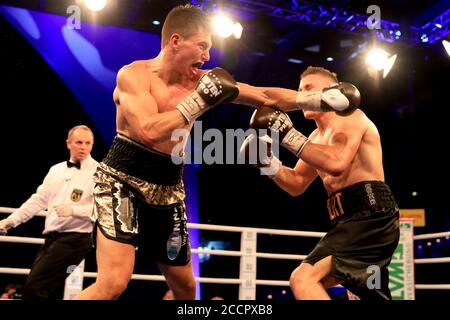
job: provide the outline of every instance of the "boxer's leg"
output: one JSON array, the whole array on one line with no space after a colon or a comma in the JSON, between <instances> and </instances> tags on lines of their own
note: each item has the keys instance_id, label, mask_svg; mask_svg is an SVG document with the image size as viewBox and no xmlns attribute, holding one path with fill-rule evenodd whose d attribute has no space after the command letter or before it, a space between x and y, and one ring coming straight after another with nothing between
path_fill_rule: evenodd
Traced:
<instances>
[{"instance_id":1,"label":"boxer's leg","mask_svg":"<svg viewBox=\"0 0 450 320\"><path fill-rule=\"evenodd\" d=\"M115 299L126 289L133 272L135 257L135 246L107 239L99 229L97 235L96 248L96 252L98 271L96 282L76 296L75 299L80 300L96 300Z\"/></svg>"},{"instance_id":2,"label":"boxer's leg","mask_svg":"<svg viewBox=\"0 0 450 320\"><path fill-rule=\"evenodd\" d=\"M97 229L93 232L96 237L96 252L98 271L96 282L76 296L76 299L116 299L127 287L133 272L135 260L135 253L136 239L138 232L136 211L137 199L127 187L108 174L104 174L98 177L94 192L95 205L94 206L94 215L97 216Z\"/></svg>"},{"instance_id":3,"label":"boxer's leg","mask_svg":"<svg viewBox=\"0 0 450 320\"><path fill-rule=\"evenodd\" d=\"M183 266L165 265L167 264L158 263L158 266L162 273L165 277L168 285L172 290L174 294L175 300L188 300L195 299L196 289L196 285L192 270L191 260L187 265Z\"/></svg>"},{"instance_id":4,"label":"boxer's leg","mask_svg":"<svg viewBox=\"0 0 450 320\"><path fill-rule=\"evenodd\" d=\"M332 256L328 256L312 265L308 263L303 263L292 272L290 279L290 285L296 299L305 300L329 300L330 298L325 289L323 281L326 280L328 285L332 284L329 276L332 270ZM335 284L338 284L337 280Z\"/></svg>"}]
</instances>

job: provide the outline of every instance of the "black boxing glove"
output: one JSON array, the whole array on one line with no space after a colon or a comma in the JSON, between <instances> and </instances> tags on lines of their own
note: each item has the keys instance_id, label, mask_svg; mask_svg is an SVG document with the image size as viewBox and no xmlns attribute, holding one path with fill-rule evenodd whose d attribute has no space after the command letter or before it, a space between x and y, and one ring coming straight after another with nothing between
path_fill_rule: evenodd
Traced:
<instances>
[{"instance_id":1,"label":"black boxing glove","mask_svg":"<svg viewBox=\"0 0 450 320\"><path fill-rule=\"evenodd\" d=\"M205 112L215 106L219 104L233 101L239 94L239 88L236 82L230 74L225 70L221 68L214 68L201 76L193 93L178 104L176 107L183 115L185 117L188 124L192 122Z\"/></svg>"},{"instance_id":2,"label":"black boxing glove","mask_svg":"<svg viewBox=\"0 0 450 320\"><path fill-rule=\"evenodd\" d=\"M341 115L345 115L349 114L359 107L361 98L359 90L352 84L344 82L341 82L325 88L321 91L305 92L300 91L297 96L296 101L299 108L304 110L319 111L334 111Z\"/></svg>"},{"instance_id":3,"label":"black boxing glove","mask_svg":"<svg viewBox=\"0 0 450 320\"><path fill-rule=\"evenodd\" d=\"M271 131L278 132L281 145L285 147L294 154L299 157L304 147L308 141L308 138L294 128L292 122L286 113L284 112L269 106L261 106L254 111L250 121L250 127L256 129L270 129Z\"/></svg>"},{"instance_id":4,"label":"black boxing glove","mask_svg":"<svg viewBox=\"0 0 450 320\"><path fill-rule=\"evenodd\" d=\"M259 167L261 175L266 175L273 179L277 176L282 164L281 162L272 152L271 146L272 140L268 135L258 136L252 133L244 140L241 146L240 151L240 157L244 160L246 164L250 164L257 168Z\"/></svg>"}]
</instances>

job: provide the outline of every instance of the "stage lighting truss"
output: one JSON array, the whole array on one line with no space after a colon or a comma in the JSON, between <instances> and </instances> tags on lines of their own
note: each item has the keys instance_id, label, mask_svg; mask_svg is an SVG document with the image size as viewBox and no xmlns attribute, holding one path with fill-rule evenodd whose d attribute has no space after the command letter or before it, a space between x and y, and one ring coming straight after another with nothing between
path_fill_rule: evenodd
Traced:
<instances>
[{"instance_id":1,"label":"stage lighting truss","mask_svg":"<svg viewBox=\"0 0 450 320\"><path fill-rule=\"evenodd\" d=\"M380 29L369 30L366 23L371 14L361 14L338 8L330 7L315 3L311 3L301 0L231 0L227 1L209 0L192 0L191 3L202 7L206 10L212 10L220 6L244 12L264 12L271 16L295 22L307 24L320 27L326 27L349 32L362 34L367 37L372 36L374 32L378 39L387 42L401 42L413 45L423 43L433 43L439 40L450 32L450 9L446 11L431 21L421 27L405 25L395 22L385 20L381 20Z\"/></svg>"}]
</instances>

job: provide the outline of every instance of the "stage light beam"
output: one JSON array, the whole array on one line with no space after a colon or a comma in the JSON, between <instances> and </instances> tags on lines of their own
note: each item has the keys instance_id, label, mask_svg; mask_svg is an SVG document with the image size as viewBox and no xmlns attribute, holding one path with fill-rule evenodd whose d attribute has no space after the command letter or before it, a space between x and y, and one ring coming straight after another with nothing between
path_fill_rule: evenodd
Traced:
<instances>
[{"instance_id":1,"label":"stage light beam","mask_svg":"<svg viewBox=\"0 0 450 320\"><path fill-rule=\"evenodd\" d=\"M107 0L84 0L84 2L87 8L92 11L96 12L101 10L104 9L107 3Z\"/></svg>"},{"instance_id":2,"label":"stage light beam","mask_svg":"<svg viewBox=\"0 0 450 320\"><path fill-rule=\"evenodd\" d=\"M242 25L238 22L234 22L233 20L228 17L224 15L218 15L213 18L213 26L214 30L217 35L218 36L222 38L227 38L233 35L236 39L240 39L242 35L243 29Z\"/></svg>"},{"instance_id":3,"label":"stage light beam","mask_svg":"<svg viewBox=\"0 0 450 320\"><path fill-rule=\"evenodd\" d=\"M450 42L446 40L443 40L442 43L448 55L450 56Z\"/></svg>"},{"instance_id":4,"label":"stage light beam","mask_svg":"<svg viewBox=\"0 0 450 320\"><path fill-rule=\"evenodd\" d=\"M376 70L379 71L384 69L388 61L388 53L385 51L381 49L373 49L369 51L369 52L366 59L367 64Z\"/></svg>"},{"instance_id":5,"label":"stage light beam","mask_svg":"<svg viewBox=\"0 0 450 320\"><path fill-rule=\"evenodd\" d=\"M397 58L397 54L395 54L391 56L386 63L386 64L383 70L383 78L386 78L393 66L394 65Z\"/></svg>"}]
</instances>

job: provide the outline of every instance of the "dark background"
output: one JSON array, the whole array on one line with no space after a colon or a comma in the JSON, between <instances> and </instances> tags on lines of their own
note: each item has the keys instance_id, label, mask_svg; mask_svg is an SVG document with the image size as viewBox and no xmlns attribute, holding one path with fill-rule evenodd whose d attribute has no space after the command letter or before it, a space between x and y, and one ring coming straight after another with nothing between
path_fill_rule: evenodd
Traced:
<instances>
[{"instance_id":1,"label":"dark background","mask_svg":"<svg viewBox=\"0 0 450 320\"><path fill-rule=\"evenodd\" d=\"M223 67L229 69L239 81L261 86L277 86L297 89L299 74L309 65L323 66L337 72L341 80L356 83L362 94L362 109L377 126L382 139L386 181L390 186L401 208L424 208L426 212L426 227L415 228L415 234L450 231L450 216L447 205L448 159L446 155L448 146L447 119L450 61L439 41L433 44L399 44L395 47L400 57L387 79L373 80L361 66L363 58L362 54L351 60L347 57L352 49L339 47L338 40L349 38L357 44L369 40L357 34L336 33L328 29L302 25L301 31L295 31L292 24L274 20L261 13L246 22L243 39L228 41ZM96 138L92 156L100 161L108 150L109 142L103 141L96 128L72 94L44 59L4 19L0 17L0 46L3 80L1 86L2 110L0 132L2 138L0 200L0 207L18 207L33 193L42 181L50 166L67 158L65 142L68 129L82 123L92 127ZM303 196L293 198L281 190L269 179L252 168L242 165L200 165L197 169L198 183L199 223L315 231L327 231L330 227L326 211L326 195L320 180L315 181ZM253 109L235 105L223 105L202 116L204 129L246 128ZM383 18L409 23L440 1L396 1L381 1ZM314 246L316 240L266 235L258 237L258 250L264 252L307 254ZM29 268L37 251L37 246L0 244L2 266ZM212 256L209 260L202 263L202 277L239 277L238 258ZM258 279L286 280L298 262L260 259L258 263ZM416 283L450 283L448 264L416 265ZM121 299L159 299L165 291L165 284L134 281ZM237 298L238 286L204 284L202 289L204 298L221 295L228 299ZM202 232L201 242L206 244L210 241L224 241L226 249L239 250L239 236ZM41 236L43 219L35 218L11 231L9 235ZM269 288L258 286L258 299L265 299L269 293L279 300L292 298L288 288ZM439 245L419 253L416 248L416 257L448 256L450 244L447 238ZM307 135L314 129L314 123L305 121L300 111L289 114L296 127ZM160 32L137 19L104 22L152 32ZM333 5L362 13L370 3L366 1L333 1ZM449 298L448 291L427 291L417 290L417 299ZM11 282L24 282L24 276L0 275L0 288ZM280 157L285 165L293 166L297 160L289 153L282 149ZM175 2L166 1L154 15L163 18ZM148 267L138 260L136 273L157 272L154 267ZM323 45L320 53L311 53L303 48L316 43ZM148 1L136 1L128 6L130 15L137 5L156 5ZM300 56L304 63L299 65L287 62L287 57ZM87 271L96 270L93 252L87 262ZM280 45L280 39L292 39L288 46ZM52 12L52 6L43 6L40 10ZM336 59L328 63L324 58L331 55ZM262 51L264 56L253 54ZM331 1L320 1L326 5Z\"/></svg>"}]
</instances>

